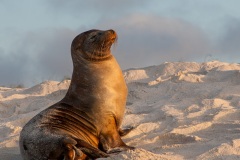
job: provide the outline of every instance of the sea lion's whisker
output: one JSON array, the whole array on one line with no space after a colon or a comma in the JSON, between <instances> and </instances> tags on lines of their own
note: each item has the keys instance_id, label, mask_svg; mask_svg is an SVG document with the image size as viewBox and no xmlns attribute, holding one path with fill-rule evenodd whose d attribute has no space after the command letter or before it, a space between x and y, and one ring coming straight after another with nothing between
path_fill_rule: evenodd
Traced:
<instances>
[{"instance_id":1,"label":"sea lion's whisker","mask_svg":"<svg viewBox=\"0 0 240 160\"><path fill-rule=\"evenodd\" d=\"M93 50L93 53L91 55L91 60L93 60L94 59L96 50Z\"/></svg>"},{"instance_id":2,"label":"sea lion's whisker","mask_svg":"<svg viewBox=\"0 0 240 160\"><path fill-rule=\"evenodd\" d=\"M105 42L104 40L101 45L101 50L100 48L101 54L100 56L102 57L103 55L104 49L103 51Z\"/></svg>"}]
</instances>

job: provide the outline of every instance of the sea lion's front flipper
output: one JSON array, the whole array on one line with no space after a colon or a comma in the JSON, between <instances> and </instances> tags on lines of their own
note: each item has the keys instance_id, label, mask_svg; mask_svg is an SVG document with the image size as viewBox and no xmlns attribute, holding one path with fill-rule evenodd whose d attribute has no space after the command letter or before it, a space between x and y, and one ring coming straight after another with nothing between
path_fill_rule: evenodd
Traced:
<instances>
[{"instance_id":1,"label":"sea lion's front flipper","mask_svg":"<svg viewBox=\"0 0 240 160\"><path fill-rule=\"evenodd\" d=\"M116 139L116 137L113 141L108 139L110 138L108 136L107 138L101 137L100 139L101 147L105 152L109 154L114 153L122 152L123 151L135 149L135 147L133 147L126 145L121 139L119 135L119 139ZM116 142L113 142L114 141Z\"/></svg>"},{"instance_id":2,"label":"sea lion's front flipper","mask_svg":"<svg viewBox=\"0 0 240 160\"><path fill-rule=\"evenodd\" d=\"M113 130L108 133L106 134L101 134L99 138L100 138L100 148L105 151L105 152L110 154L111 153L115 153L131 149L134 149L134 147L127 146L122 140L118 131L117 130Z\"/></svg>"},{"instance_id":3,"label":"sea lion's front flipper","mask_svg":"<svg viewBox=\"0 0 240 160\"><path fill-rule=\"evenodd\" d=\"M130 127L127 127L123 129L120 128L119 130L119 134L121 137L126 135L134 129L134 127L132 126L128 126Z\"/></svg>"},{"instance_id":4,"label":"sea lion's front flipper","mask_svg":"<svg viewBox=\"0 0 240 160\"><path fill-rule=\"evenodd\" d=\"M124 146L123 148L123 146L110 149L107 151L108 154L117 153L128 150L132 150L136 148L135 147L127 146L128 145Z\"/></svg>"}]
</instances>

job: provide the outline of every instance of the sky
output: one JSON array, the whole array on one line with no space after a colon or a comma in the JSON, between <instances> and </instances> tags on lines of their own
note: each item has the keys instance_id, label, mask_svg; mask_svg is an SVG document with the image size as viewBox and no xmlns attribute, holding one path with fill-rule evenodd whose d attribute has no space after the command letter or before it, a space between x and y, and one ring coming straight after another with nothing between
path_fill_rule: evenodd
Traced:
<instances>
[{"instance_id":1,"label":"sky","mask_svg":"<svg viewBox=\"0 0 240 160\"><path fill-rule=\"evenodd\" d=\"M66 77L71 77L72 73L72 63L70 51L70 46L73 38L82 32L92 29L98 29L102 30L113 29L118 33L118 42L116 46L112 47L112 52L118 61L123 70L131 68L138 68L160 64L166 62L190 61L203 62L216 60L234 63L240 63L240 0L120 0L73 0L69 1L63 0L0 0L0 86L12 86L20 84L29 87L46 80L62 80Z\"/></svg>"}]
</instances>

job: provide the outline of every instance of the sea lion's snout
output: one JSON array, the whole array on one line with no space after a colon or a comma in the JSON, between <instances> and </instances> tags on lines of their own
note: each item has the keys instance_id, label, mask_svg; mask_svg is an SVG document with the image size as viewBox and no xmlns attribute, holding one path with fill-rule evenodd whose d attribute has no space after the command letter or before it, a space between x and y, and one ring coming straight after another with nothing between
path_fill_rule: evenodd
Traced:
<instances>
[{"instance_id":1,"label":"sea lion's snout","mask_svg":"<svg viewBox=\"0 0 240 160\"><path fill-rule=\"evenodd\" d=\"M111 43L115 43L117 40L118 35L117 34L114 30L110 29L111 30L107 30L106 33L107 34L109 34L107 35L111 38L109 38L111 42Z\"/></svg>"},{"instance_id":2,"label":"sea lion's snout","mask_svg":"<svg viewBox=\"0 0 240 160\"><path fill-rule=\"evenodd\" d=\"M113 34L117 34L116 33L114 30L110 29L111 30L107 30Z\"/></svg>"}]
</instances>

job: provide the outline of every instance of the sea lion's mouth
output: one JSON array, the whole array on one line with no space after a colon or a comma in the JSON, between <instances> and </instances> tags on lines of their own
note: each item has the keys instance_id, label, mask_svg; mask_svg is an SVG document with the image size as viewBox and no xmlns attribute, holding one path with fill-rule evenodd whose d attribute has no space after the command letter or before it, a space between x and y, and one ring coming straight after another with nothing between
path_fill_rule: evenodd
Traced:
<instances>
[{"instance_id":1,"label":"sea lion's mouth","mask_svg":"<svg viewBox=\"0 0 240 160\"><path fill-rule=\"evenodd\" d=\"M109 40L113 43L115 43L117 41L117 37L114 37Z\"/></svg>"},{"instance_id":2,"label":"sea lion's mouth","mask_svg":"<svg viewBox=\"0 0 240 160\"><path fill-rule=\"evenodd\" d=\"M111 47L114 42L115 41L109 40L111 41L107 40L109 41L103 41L102 43L91 50L85 52L85 59L89 60L90 61L102 61L107 59L111 57L112 56L111 54L111 50L110 52Z\"/></svg>"}]
</instances>

